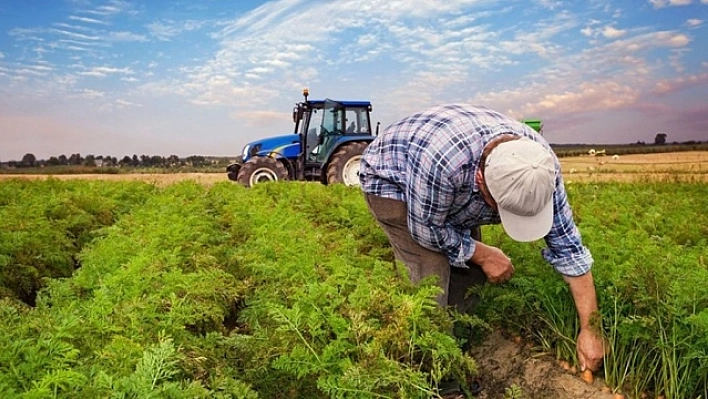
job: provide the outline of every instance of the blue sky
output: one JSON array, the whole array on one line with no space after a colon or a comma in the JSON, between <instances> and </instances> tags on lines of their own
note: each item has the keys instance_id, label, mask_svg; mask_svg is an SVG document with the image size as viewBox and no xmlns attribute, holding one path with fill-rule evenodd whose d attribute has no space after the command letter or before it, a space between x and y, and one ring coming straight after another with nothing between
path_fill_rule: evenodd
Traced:
<instances>
[{"instance_id":1,"label":"blue sky","mask_svg":"<svg viewBox=\"0 0 708 399\"><path fill-rule=\"evenodd\" d=\"M385 126L406 115L440 103L460 102L485 105L517 118L530 117L544 119L547 139L553 143L613 143L652 142L657 132L667 133L669 141L708 140L708 0L567 0L213 0L191 1L143 0L1 0L0 5L0 161L18 160L28 152L40 158L78 152L84 155L237 155L246 142L261 137L292 132L291 111L306 86L314 98L371 100L374 105L373 119Z\"/></svg>"}]
</instances>

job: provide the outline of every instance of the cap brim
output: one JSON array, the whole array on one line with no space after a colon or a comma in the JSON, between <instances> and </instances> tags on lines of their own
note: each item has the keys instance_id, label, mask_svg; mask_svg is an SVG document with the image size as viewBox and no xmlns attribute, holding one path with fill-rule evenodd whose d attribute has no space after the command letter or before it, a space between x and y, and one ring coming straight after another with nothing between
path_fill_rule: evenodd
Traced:
<instances>
[{"instance_id":1,"label":"cap brim","mask_svg":"<svg viewBox=\"0 0 708 399\"><path fill-rule=\"evenodd\" d=\"M553 222L553 200L551 199L538 214L531 216L521 216L511 213L500 208L499 212L503 228L506 232L513 240L521 242L528 242L535 241L544 237L550 232Z\"/></svg>"}]
</instances>

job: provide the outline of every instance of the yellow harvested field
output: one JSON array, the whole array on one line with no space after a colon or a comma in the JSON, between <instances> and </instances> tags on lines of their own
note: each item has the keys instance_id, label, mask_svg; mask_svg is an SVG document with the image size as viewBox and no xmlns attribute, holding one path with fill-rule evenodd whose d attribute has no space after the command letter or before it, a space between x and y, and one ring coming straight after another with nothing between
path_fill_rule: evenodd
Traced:
<instances>
[{"instance_id":1,"label":"yellow harvested field","mask_svg":"<svg viewBox=\"0 0 708 399\"><path fill-rule=\"evenodd\" d=\"M615 156L609 155L560 158L563 173L565 181L594 182L619 181L623 182L642 181L655 181L708 182L708 151L692 151L688 152L658 153L654 154L639 154Z\"/></svg>"},{"instance_id":2,"label":"yellow harvested field","mask_svg":"<svg viewBox=\"0 0 708 399\"><path fill-rule=\"evenodd\" d=\"M566 183L579 182L606 182L610 181L631 182L653 181L666 182L708 182L708 151L694 151L690 152L682 152L624 155L614 157L610 154L601 156L585 156L560 158L563 173ZM94 179L118 181L123 180L135 180L144 181L160 185L166 185L186 180L191 180L206 184L213 184L228 180L225 173L195 173L139 174L95 174L51 175L52 178L61 180L80 179ZM0 174L0 180L14 178L47 179L50 175Z\"/></svg>"}]
</instances>

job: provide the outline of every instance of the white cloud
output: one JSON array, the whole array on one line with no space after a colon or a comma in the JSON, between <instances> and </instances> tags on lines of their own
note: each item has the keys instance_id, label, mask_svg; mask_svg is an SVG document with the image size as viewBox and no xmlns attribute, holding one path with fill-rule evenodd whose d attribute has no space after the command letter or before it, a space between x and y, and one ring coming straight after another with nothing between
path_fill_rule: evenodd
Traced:
<instances>
[{"instance_id":1,"label":"white cloud","mask_svg":"<svg viewBox=\"0 0 708 399\"><path fill-rule=\"evenodd\" d=\"M675 77L677 78L662 80L656 83L654 88L655 92L663 94L679 90L687 87L706 86L708 85L708 73L700 73L702 74L697 74Z\"/></svg>"},{"instance_id":2,"label":"white cloud","mask_svg":"<svg viewBox=\"0 0 708 399\"><path fill-rule=\"evenodd\" d=\"M658 9L663 8L669 6L684 6L692 4L692 0L649 0L653 7ZM704 4L708 2L708 0L701 0Z\"/></svg>"},{"instance_id":3,"label":"white cloud","mask_svg":"<svg viewBox=\"0 0 708 399\"><path fill-rule=\"evenodd\" d=\"M169 41L174 37L183 33L201 29L208 21L186 20L188 21L178 22L170 20L166 20L164 21L154 22L147 25L147 27L151 35L162 41Z\"/></svg>"},{"instance_id":4,"label":"white cloud","mask_svg":"<svg viewBox=\"0 0 708 399\"><path fill-rule=\"evenodd\" d=\"M686 21L686 25L690 27L695 27L699 26L703 24L704 20L692 18L693 19L689 19ZM708 3L708 0L706 0L707 1Z\"/></svg>"},{"instance_id":5,"label":"white cloud","mask_svg":"<svg viewBox=\"0 0 708 399\"><path fill-rule=\"evenodd\" d=\"M137 34L131 32L123 31L118 32L110 32L107 38L111 41L130 42L145 42L149 40L143 35Z\"/></svg>"},{"instance_id":6,"label":"white cloud","mask_svg":"<svg viewBox=\"0 0 708 399\"><path fill-rule=\"evenodd\" d=\"M0 59L6 58L5 57L4 55L1 51L0 53Z\"/></svg>"},{"instance_id":7,"label":"white cloud","mask_svg":"<svg viewBox=\"0 0 708 399\"><path fill-rule=\"evenodd\" d=\"M109 16L121 13L132 13L132 5L128 1L120 0L109 0L108 4L100 6L90 9L86 9L80 10L80 14L81 13L100 16Z\"/></svg>"},{"instance_id":8,"label":"white cloud","mask_svg":"<svg viewBox=\"0 0 708 399\"><path fill-rule=\"evenodd\" d=\"M82 76L101 77L105 77L112 74L131 75L135 72L129 68L120 68L108 67L104 66L102 67L95 67L90 70L77 73Z\"/></svg>"},{"instance_id":9,"label":"white cloud","mask_svg":"<svg viewBox=\"0 0 708 399\"><path fill-rule=\"evenodd\" d=\"M84 34L75 32L73 32L66 30L55 29L51 29L51 31L67 36L73 39L92 41L99 40L100 38L99 36L89 35Z\"/></svg>"},{"instance_id":10,"label":"white cloud","mask_svg":"<svg viewBox=\"0 0 708 399\"><path fill-rule=\"evenodd\" d=\"M105 96L105 93L103 92L89 89L85 89L77 93L77 96L83 98L88 99L92 99L101 98Z\"/></svg>"},{"instance_id":11,"label":"white cloud","mask_svg":"<svg viewBox=\"0 0 708 399\"><path fill-rule=\"evenodd\" d=\"M107 25L108 24L104 21L98 20L93 18L83 17L72 15L68 17L71 20L88 23L93 24Z\"/></svg>"},{"instance_id":12,"label":"white cloud","mask_svg":"<svg viewBox=\"0 0 708 399\"><path fill-rule=\"evenodd\" d=\"M132 102L125 100L119 99L115 99L115 103L118 108L135 107L143 107L141 106L143 105Z\"/></svg>"},{"instance_id":13,"label":"white cloud","mask_svg":"<svg viewBox=\"0 0 708 399\"><path fill-rule=\"evenodd\" d=\"M602 35L607 38L612 39L618 38L623 36L628 32L625 30L619 30L611 26L607 26L602 30Z\"/></svg>"}]
</instances>

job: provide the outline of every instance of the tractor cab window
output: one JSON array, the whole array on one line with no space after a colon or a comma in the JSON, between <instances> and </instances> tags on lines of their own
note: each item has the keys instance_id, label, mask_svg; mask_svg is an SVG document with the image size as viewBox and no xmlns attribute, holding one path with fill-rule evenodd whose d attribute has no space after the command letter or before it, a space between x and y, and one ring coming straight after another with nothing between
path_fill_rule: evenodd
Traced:
<instances>
[{"instance_id":1,"label":"tractor cab window","mask_svg":"<svg viewBox=\"0 0 708 399\"><path fill-rule=\"evenodd\" d=\"M346 127L344 126L345 116L345 109L342 104L331 100L325 100L325 105L322 117L322 133L326 135L332 135L343 134Z\"/></svg>"},{"instance_id":2,"label":"tractor cab window","mask_svg":"<svg viewBox=\"0 0 708 399\"><path fill-rule=\"evenodd\" d=\"M345 118L345 123L347 127L345 134L369 134L369 114L367 109L363 108L347 108Z\"/></svg>"},{"instance_id":3,"label":"tractor cab window","mask_svg":"<svg viewBox=\"0 0 708 399\"><path fill-rule=\"evenodd\" d=\"M319 145L313 158L319 162L325 162L329 150L336 141L338 136L344 135L346 130L345 119L346 110L343 105L339 102L327 99L321 112L321 122L319 128ZM316 119L313 115L312 122L314 124Z\"/></svg>"},{"instance_id":4,"label":"tractor cab window","mask_svg":"<svg viewBox=\"0 0 708 399\"><path fill-rule=\"evenodd\" d=\"M305 137L306 155L308 160L315 160L319 149L319 145L321 130L322 126L319 119L320 110L314 108L304 113L302 122L300 126L300 134Z\"/></svg>"}]
</instances>

